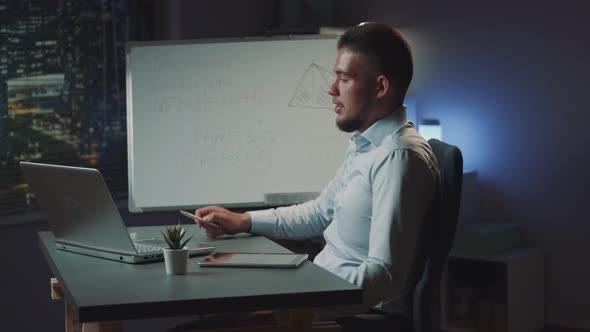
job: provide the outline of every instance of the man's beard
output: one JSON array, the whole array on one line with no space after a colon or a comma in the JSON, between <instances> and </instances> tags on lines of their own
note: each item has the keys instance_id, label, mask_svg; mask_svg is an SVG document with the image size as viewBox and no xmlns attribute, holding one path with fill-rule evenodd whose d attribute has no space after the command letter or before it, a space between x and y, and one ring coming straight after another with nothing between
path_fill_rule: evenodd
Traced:
<instances>
[{"instance_id":1,"label":"man's beard","mask_svg":"<svg viewBox=\"0 0 590 332\"><path fill-rule=\"evenodd\" d=\"M362 124L362 120L358 118L354 118L352 119L344 119L339 121L337 118L336 123L336 124L339 129L344 132L351 133L361 128Z\"/></svg>"}]
</instances>

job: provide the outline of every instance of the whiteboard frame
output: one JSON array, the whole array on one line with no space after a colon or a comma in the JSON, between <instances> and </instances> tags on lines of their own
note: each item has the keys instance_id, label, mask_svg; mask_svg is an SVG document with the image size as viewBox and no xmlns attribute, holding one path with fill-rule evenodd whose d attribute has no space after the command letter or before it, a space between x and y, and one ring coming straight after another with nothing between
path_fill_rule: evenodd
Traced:
<instances>
[{"instance_id":1,"label":"whiteboard frame","mask_svg":"<svg viewBox=\"0 0 590 332\"><path fill-rule=\"evenodd\" d=\"M130 58L132 49L141 47L152 46L200 44L244 42L277 41L296 40L326 40L339 38L337 34L332 35L328 34L323 34L319 35L295 35L260 37L225 38L217 39L202 39L180 40L155 41L139 42L127 42L125 47L126 71L126 110L127 144L128 166L128 210L133 213L137 213L155 211L167 211L181 209L190 209L217 204L213 201L211 204L187 206L183 205L175 206L164 206L142 207L137 205L133 197L134 188L133 179L134 162L133 155L133 108L132 79L130 69ZM265 208L302 203L313 199L319 195L319 192L306 192L293 195L286 194L285 199L277 199L275 195L270 201L262 201L235 203L223 203L224 206L230 208Z\"/></svg>"}]
</instances>

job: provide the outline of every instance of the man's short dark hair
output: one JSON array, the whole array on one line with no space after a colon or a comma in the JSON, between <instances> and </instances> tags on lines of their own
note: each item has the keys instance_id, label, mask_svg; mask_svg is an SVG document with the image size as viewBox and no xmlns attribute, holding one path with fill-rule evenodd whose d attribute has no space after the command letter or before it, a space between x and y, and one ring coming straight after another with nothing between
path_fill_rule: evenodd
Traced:
<instances>
[{"instance_id":1,"label":"man's short dark hair","mask_svg":"<svg viewBox=\"0 0 590 332\"><path fill-rule=\"evenodd\" d=\"M413 75L413 64L411 48L408 42L398 30L386 24L382 23L370 22L372 23L363 23L348 30L338 39L338 50L344 48L364 55L368 60L373 68L377 71L377 75L385 75L388 79L394 83L398 97L404 98Z\"/></svg>"}]
</instances>

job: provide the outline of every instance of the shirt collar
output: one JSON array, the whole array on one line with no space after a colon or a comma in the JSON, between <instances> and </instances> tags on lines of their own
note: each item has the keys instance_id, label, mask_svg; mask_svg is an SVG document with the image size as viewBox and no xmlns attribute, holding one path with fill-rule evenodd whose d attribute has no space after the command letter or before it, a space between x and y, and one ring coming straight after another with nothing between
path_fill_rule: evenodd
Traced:
<instances>
[{"instance_id":1,"label":"shirt collar","mask_svg":"<svg viewBox=\"0 0 590 332\"><path fill-rule=\"evenodd\" d=\"M373 144L375 146L379 146L386 137L398 128L407 122L407 117L406 106L402 105L383 118L377 121L362 133L355 131L350 138L355 142L358 149L369 143Z\"/></svg>"}]
</instances>

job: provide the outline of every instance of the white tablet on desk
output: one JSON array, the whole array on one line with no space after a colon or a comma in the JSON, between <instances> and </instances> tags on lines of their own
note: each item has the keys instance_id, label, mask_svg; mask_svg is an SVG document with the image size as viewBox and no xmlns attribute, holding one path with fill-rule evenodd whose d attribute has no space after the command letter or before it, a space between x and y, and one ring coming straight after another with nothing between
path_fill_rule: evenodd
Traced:
<instances>
[{"instance_id":1,"label":"white tablet on desk","mask_svg":"<svg viewBox=\"0 0 590 332\"><path fill-rule=\"evenodd\" d=\"M238 267L261 268L296 268L302 264L308 257L308 254L300 254L288 253L282 254L276 253L239 253L217 252L198 262L201 267Z\"/></svg>"}]
</instances>

